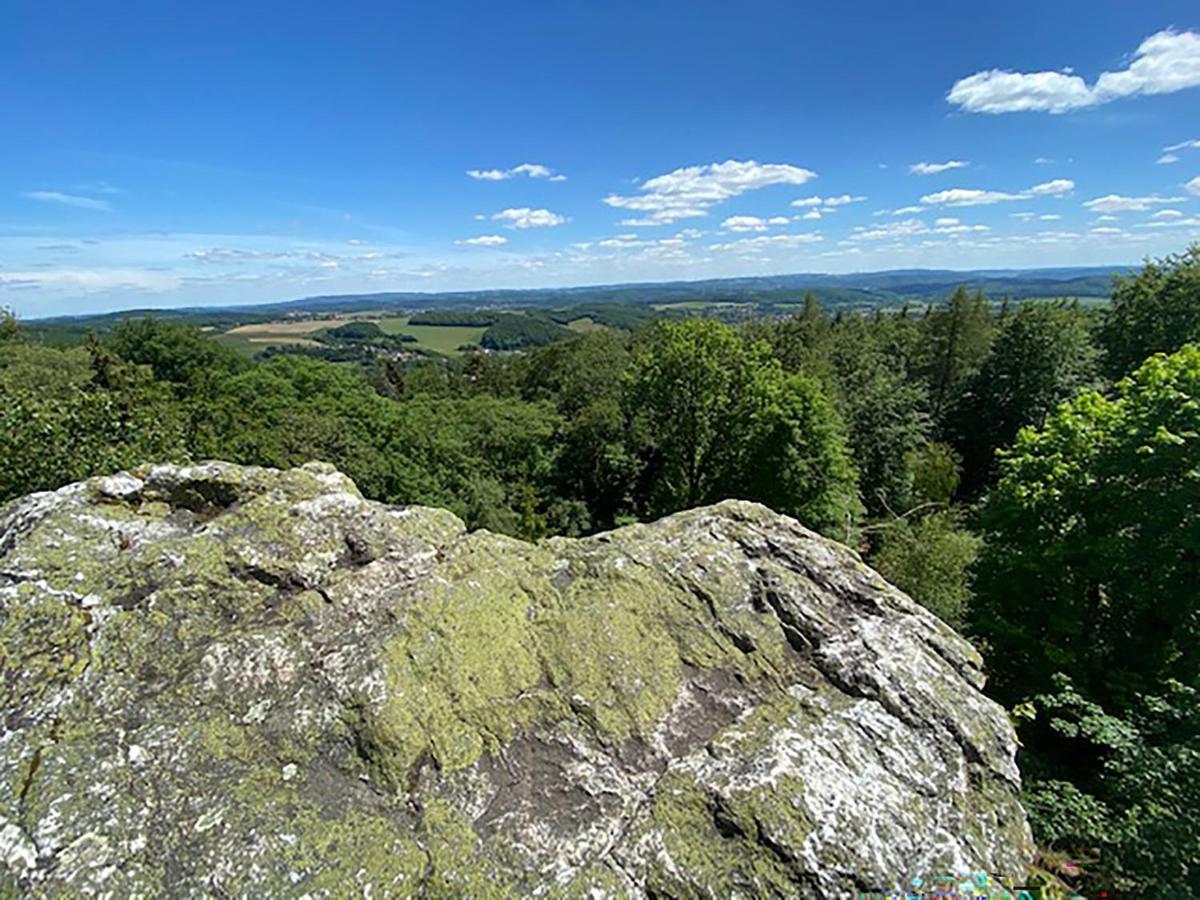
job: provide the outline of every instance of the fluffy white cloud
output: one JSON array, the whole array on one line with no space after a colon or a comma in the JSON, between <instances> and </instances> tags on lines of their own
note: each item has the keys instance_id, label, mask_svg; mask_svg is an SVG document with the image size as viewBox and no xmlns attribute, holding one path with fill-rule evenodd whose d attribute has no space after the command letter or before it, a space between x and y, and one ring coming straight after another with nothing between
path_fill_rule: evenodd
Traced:
<instances>
[{"instance_id":1,"label":"fluffy white cloud","mask_svg":"<svg viewBox=\"0 0 1200 900\"><path fill-rule=\"evenodd\" d=\"M751 216L732 216L727 218L721 223L721 227L733 232L759 232L768 230L770 226L786 225L790 222L789 218L781 216L766 218Z\"/></svg>"},{"instance_id":2,"label":"fluffy white cloud","mask_svg":"<svg viewBox=\"0 0 1200 900\"><path fill-rule=\"evenodd\" d=\"M953 188L925 195L920 198L921 204L930 205L961 206L989 205L994 203L1027 199L1025 195L988 190Z\"/></svg>"},{"instance_id":3,"label":"fluffy white cloud","mask_svg":"<svg viewBox=\"0 0 1200 900\"><path fill-rule=\"evenodd\" d=\"M500 246L508 243L508 238L502 235L482 235L457 241L458 244L474 246Z\"/></svg>"},{"instance_id":4,"label":"fluffy white cloud","mask_svg":"<svg viewBox=\"0 0 1200 900\"><path fill-rule=\"evenodd\" d=\"M931 229L924 221L913 218L870 228L858 226L847 239L851 242L891 240L922 235L955 235L978 234L990 231L989 226L978 224L966 224L956 217L941 217L936 219Z\"/></svg>"},{"instance_id":5,"label":"fluffy white cloud","mask_svg":"<svg viewBox=\"0 0 1200 900\"><path fill-rule=\"evenodd\" d=\"M812 243L820 242L825 239L818 233L802 233L800 234L784 234L769 236L764 235L752 238L744 238L731 242L710 245L709 249L721 252L759 252L772 248L790 248Z\"/></svg>"},{"instance_id":6,"label":"fluffy white cloud","mask_svg":"<svg viewBox=\"0 0 1200 900\"><path fill-rule=\"evenodd\" d=\"M880 226L871 228L861 227L855 228L853 233L848 239L853 241L864 240L882 240L892 238L897 238L924 233L928 231L928 226L922 221L915 219L908 219L897 222L893 222Z\"/></svg>"},{"instance_id":7,"label":"fluffy white cloud","mask_svg":"<svg viewBox=\"0 0 1200 900\"><path fill-rule=\"evenodd\" d=\"M1156 162L1159 164L1172 164L1179 161L1180 157L1172 153L1164 153Z\"/></svg>"},{"instance_id":8,"label":"fluffy white cloud","mask_svg":"<svg viewBox=\"0 0 1200 900\"><path fill-rule=\"evenodd\" d=\"M1184 202L1186 198L1180 197L1161 197L1157 196L1129 197L1113 194L1088 200L1082 205L1091 212L1107 213L1127 211L1147 211L1157 205L1166 205ZM1194 189L1200 194L1200 179L1196 179L1193 183L1189 183L1189 189Z\"/></svg>"},{"instance_id":9,"label":"fluffy white cloud","mask_svg":"<svg viewBox=\"0 0 1200 900\"><path fill-rule=\"evenodd\" d=\"M957 81L947 95L947 100L969 112L1000 113L1023 111L1043 111L1057 114L1088 107L1131 96L1169 93L1200 86L1200 34L1190 31L1178 32L1168 29L1149 36L1140 44L1130 65L1122 70L1102 73L1092 86L1081 77L1066 71L1050 71L1023 73L995 69L979 72Z\"/></svg>"},{"instance_id":10,"label":"fluffy white cloud","mask_svg":"<svg viewBox=\"0 0 1200 900\"><path fill-rule=\"evenodd\" d=\"M680 219L705 216L710 208L740 194L774 185L801 185L816 177L812 171L787 164L764 164L753 160L745 161L730 160L720 163L686 167L643 181L640 194L626 196L613 194L604 199L609 206L645 214L622 224L639 225L658 225L671 223Z\"/></svg>"},{"instance_id":11,"label":"fluffy white cloud","mask_svg":"<svg viewBox=\"0 0 1200 900\"><path fill-rule=\"evenodd\" d=\"M892 211L893 216L920 214L926 212L926 208L919 206L905 206Z\"/></svg>"},{"instance_id":12,"label":"fluffy white cloud","mask_svg":"<svg viewBox=\"0 0 1200 900\"><path fill-rule=\"evenodd\" d=\"M1185 218L1178 210L1164 210L1152 216L1153 221L1138 224L1134 227L1141 228L1157 228L1192 227L1200 225L1200 217L1193 216ZM1165 213L1173 214L1166 217Z\"/></svg>"},{"instance_id":13,"label":"fluffy white cloud","mask_svg":"<svg viewBox=\"0 0 1200 900\"><path fill-rule=\"evenodd\" d=\"M1197 176L1186 183L1186 187L1192 194L1200 195L1200 176Z\"/></svg>"},{"instance_id":14,"label":"fluffy white cloud","mask_svg":"<svg viewBox=\"0 0 1200 900\"><path fill-rule=\"evenodd\" d=\"M989 205L994 203L1029 199L1037 197L1060 196L1073 190L1075 186L1074 182L1068 179L1055 179L1034 186L1024 191L1016 193L976 189L954 188L925 195L920 198L920 202L927 206L968 206Z\"/></svg>"},{"instance_id":15,"label":"fluffy white cloud","mask_svg":"<svg viewBox=\"0 0 1200 900\"><path fill-rule=\"evenodd\" d=\"M909 169L911 173L921 175L927 175L936 174L951 170L968 167L969 163L965 161L957 160L950 160L943 163L938 163L920 162L910 165Z\"/></svg>"},{"instance_id":16,"label":"fluffy white cloud","mask_svg":"<svg viewBox=\"0 0 1200 900\"><path fill-rule=\"evenodd\" d=\"M100 211L111 211L111 206L107 201L54 191L30 191L21 193L23 197L37 201Z\"/></svg>"},{"instance_id":17,"label":"fluffy white cloud","mask_svg":"<svg viewBox=\"0 0 1200 900\"><path fill-rule=\"evenodd\" d=\"M567 223L567 218L547 209L511 208L491 215L491 219L495 221L504 221L509 223L509 227L517 229L526 229L558 226Z\"/></svg>"},{"instance_id":18,"label":"fluffy white cloud","mask_svg":"<svg viewBox=\"0 0 1200 900\"><path fill-rule=\"evenodd\" d=\"M845 194L837 196L825 198L823 205L826 207L838 207L853 203L865 201L868 197Z\"/></svg>"},{"instance_id":19,"label":"fluffy white cloud","mask_svg":"<svg viewBox=\"0 0 1200 900\"><path fill-rule=\"evenodd\" d=\"M466 174L476 180L496 181L507 180L522 175L532 178L546 178L552 181L562 181L567 180L565 176L553 173L551 169L541 164L525 163L507 169L467 170Z\"/></svg>"},{"instance_id":20,"label":"fluffy white cloud","mask_svg":"<svg viewBox=\"0 0 1200 900\"><path fill-rule=\"evenodd\" d=\"M857 195L844 194L839 196L826 197L814 196L797 199L790 204L794 207L801 208L821 207L826 212L848 204L865 201L868 197Z\"/></svg>"},{"instance_id":21,"label":"fluffy white cloud","mask_svg":"<svg viewBox=\"0 0 1200 900\"><path fill-rule=\"evenodd\" d=\"M1034 197L1045 196L1058 196L1074 190L1075 184L1071 179L1056 179L1033 186L1026 193L1030 196Z\"/></svg>"}]
</instances>

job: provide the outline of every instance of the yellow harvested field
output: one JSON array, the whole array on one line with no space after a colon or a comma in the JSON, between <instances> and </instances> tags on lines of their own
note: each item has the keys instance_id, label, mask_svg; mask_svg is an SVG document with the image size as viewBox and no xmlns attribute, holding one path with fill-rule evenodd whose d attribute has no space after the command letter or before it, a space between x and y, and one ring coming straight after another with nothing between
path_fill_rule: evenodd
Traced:
<instances>
[{"instance_id":1,"label":"yellow harvested field","mask_svg":"<svg viewBox=\"0 0 1200 900\"><path fill-rule=\"evenodd\" d=\"M349 319L349 317L289 320L260 323L253 323L235 327L225 333L232 335L250 335L254 334L271 335L306 334L316 332L326 328L336 327L340 323Z\"/></svg>"},{"instance_id":2,"label":"yellow harvested field","mask_svg":"<svg viewBox=\"0 0 1200 900\"><path fill-rule=\"evenodd\" d=\"M285 343L289 345L317 346L321 346L320 342L304 338L282 336L266 337L261 337L247 336L248 343L259 344L276 344Z\"/></svg>"}]
</instances>

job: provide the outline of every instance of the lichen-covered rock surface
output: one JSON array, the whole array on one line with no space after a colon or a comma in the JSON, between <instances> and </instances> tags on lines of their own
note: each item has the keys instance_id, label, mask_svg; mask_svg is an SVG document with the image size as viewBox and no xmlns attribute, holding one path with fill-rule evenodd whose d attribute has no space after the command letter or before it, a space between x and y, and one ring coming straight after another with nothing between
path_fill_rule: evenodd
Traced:
<instances>
[{"instance_id":1,"label":"lichen-covered rock surface","mask_svg":"<svg viewBox=\"0 0 1200 900\"><path fill-rule=\"evenodd\" d=\"M27 497L0 510L0 893L32 896L839 897L951 868L1020 876L1032 847L1018 796L1014 735L1002 710L981 694L980 659L966 642L863 565L853 553L760 506L732 501L586 539L551 539L535 544L466 529L450 512L366 502L347 478L320 463L287 472L210 463L188 467L156 466Z\"/></svg>"}]
</instances>

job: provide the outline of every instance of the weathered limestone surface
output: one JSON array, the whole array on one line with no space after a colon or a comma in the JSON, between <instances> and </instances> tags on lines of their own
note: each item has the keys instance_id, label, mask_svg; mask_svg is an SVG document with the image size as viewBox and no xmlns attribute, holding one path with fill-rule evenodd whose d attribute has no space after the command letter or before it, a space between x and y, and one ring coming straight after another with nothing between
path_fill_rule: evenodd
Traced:
<instances>
[{"instance_id":1,"label":"weathered limestone surface","mask_svg":"<svg viewBox=\"0 0 1200 900\"><path fill-rule=\"evenodd\" d=\"M952 867L1019 876L1032 848L1018 794L1014 735L1002 710L981 694L980 661L970 646L841 547L760 506L732 501L582 540L552 539L535 545L465 528L450 512L365 502L349 479L320 463L287 472L211 463L187 467L157 466L27 497L0 510L0 893L37 896L836 897Z\"/></svg>"}]
</instances>

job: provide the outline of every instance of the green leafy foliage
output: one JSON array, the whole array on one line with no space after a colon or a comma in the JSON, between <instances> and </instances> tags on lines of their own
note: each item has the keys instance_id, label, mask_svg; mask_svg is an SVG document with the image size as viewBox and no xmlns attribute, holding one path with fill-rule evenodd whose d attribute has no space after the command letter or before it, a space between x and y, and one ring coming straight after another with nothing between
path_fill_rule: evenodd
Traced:
<instances>
[{"instance_id":1,"label":"green leafy foliage","mask_svg":"<svg viewBox=\"0 0 1200 900\"><path fill-rule=\"evenodd\" d=\"M105 342L107 349L126 362L148 366L158 380L171 383L182 393L205 392L223 377L246 368L248 363L233 350L215 342L208 335L192 325L165 322L152 317L125 320L115 327Z\"/></svg>"},{"instance_id":2,"label":"green leafy foliage","mask_svg":"<svg viewBox=\"0 0 1200 900\"><path fill-rule=\"evenodd\" d=\"M11 312L4 308L0 308L0 344L13 343L17 342L21 336L20 329L15 317Z\"/></svg>"},{"instance_id":3,"label":"green leafy foliage","mask_svg":"<svg viewBox=\"0 0 1200 900\"><path fill-rule=\"evenodd\" d=\"M493 350L517 350L546 345L572 335L571 331L549 320L526 315L500 314L484 333L480 341L482 347Z\"/></svg>"},{"instance_id":4,"label":"green leafy foliage","mask_svg":"<svg viewBox=\"0 0 1200 900\"><path fill-rule=\"evenodd\" d=\"M385 338L386 334L377 323L366 321L352 321L325 331L326 336L335 340L356 341L371 341Z\"/></svg>"},{"instance_id":5,"label":"green leafy foliage","mask_svg":"<svg viewBox=\"0 0 1200 900\"><path fill-rule=\"evenodd\" d=\"M1118 276L1100 334L1106 365L1111 375L1117 377L1127 374L1153 353L1175 351L1187 343L1200 340L1200 243L1181 254L1149 262L1135 275L1126 279Z\"/></svg>"},{"instance_id":6,"label":"green leafy foliage","mask_svg":"<svg viewBox=\"0 0 1200 900\"><path fill-rule=\"evenodd\" d=\"M953 294L946 305L932 310L922 323L924 338L921 366L929 387L933 416L939 420L949 405L958 386L979 369L987 357L993 337L994 323L990 307L982 293L970 294L961 286Z\"/></svg>"},{"instance_id":7,"label":"green leafy foliage","mask_svg":"<svg viewBox=\"0 0 1200 900\"><path fill-rule=\"evenodd\" d=\"M979 493L993 474L996 450L1011 444L1020 428L1028 425L1037 426L1061 403L1095 383L1098 372L1098 353L1091 341L1088 319L1077 307L1043 302L1032 302L1021 305L1015 313L1005 316L990 352L976 373L964 382L949 414L949 429L963 460L963 482L969 496Z\"/></svg>"},{"instance_id":8,"label":"green leafy foliage","mask_svg":"<svg viewBox=\"0 0 1200 900\"><path fill-rule=\"evenodd\" d=\"M690 319L677 322L659 322L637 346L626 399L633 430L633 442L640 466L638 495L644 498L642 512L650 517L732 496L755 500L797 516L817 529L837 531L859 510L855 473L847 450L844 429L836 410L814 382L802 375L786 376L765 343L745 343L732 328L712 320Z\"/></svg>"},{"instance_id":9,"label":"green leafy foliage","mask_svg":"<svg viewBox=\"0 0 1200 900\"><path fill-rule=\"evenodd\" d=\"M982 560L976 625L992 646L998 689L1014 700L1046 684L1054 671L1066 672L1091 696L1104 703L1153 689L1168 673L1187 681L1200 674L1200 654L1195 652L1200 606L1200 509L1194 500L1200 477L1200 347L1188 346L1171 356L1153 356L1130 378L1120 383L1113 398L1090 392L1061 407L1039 431L1025 430L1002 460L1000 480L986 504L983 520L987 545Z\"/></svg>"},{"instance_id":10,"label":"green leafy foliage","mask_svg":"<svg viewBox=\"0 0 1200 900\"><path fill-rule=\"evenodd\" d=\"M942 510L919 518L914 522L898 520L883 529L879 549L872 559L874 565L883 576L949 624L960 628L964 623L971 597L971 570L979 551L981 540L962 526L961 516L950 510Z\"/></svg>"},{"instance_id":11,"label":"green leafy foliage","mask_svg":"<svg viewBox=\"0 0 1200 900\"><path fill-rule=\"evenodd\" d=\"M97 359L81 349L63 350L4 344L0 356L0 501L149 461L181 461L187 457L187 421L170 388L153 380L148 370L113 360Z\"/></svg>"},{"instance_id":12,"label":"green leafy foliage","mask_svg":"<svg viewBox=\"0 0 1200 900\"><path fill-rule=\"evenodd\" d=\"M1168 679L1155 694L1143 696L1121 717L1086 699L1066 675L1055 676L1052 690L1032 699L1022 732L1026 740L1057 745L1056 767L1037 757L1028 761L1025 805L1044 844L1066 852L1084 871L1088 881L1112 889L1165 898L1200 895L1200 695L1195 688Z\"/></svg>"}]
</instances>

